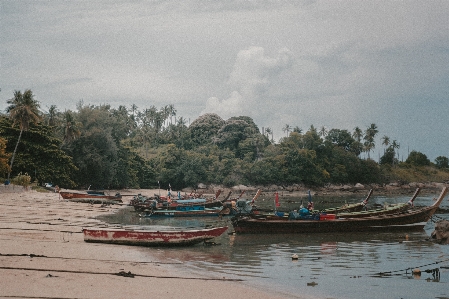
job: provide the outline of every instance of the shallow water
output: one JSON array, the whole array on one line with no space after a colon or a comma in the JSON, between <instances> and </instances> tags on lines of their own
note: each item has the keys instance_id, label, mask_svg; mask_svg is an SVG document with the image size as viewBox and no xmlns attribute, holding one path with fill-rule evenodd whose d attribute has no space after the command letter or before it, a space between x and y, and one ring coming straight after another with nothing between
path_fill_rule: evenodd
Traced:
<instances>
[{"instance_id":1,"label":"shallow water","mask_svg":"<svg viewBox=\"0 0 449 299\"><path fill-rule=\"evenodd\" d=\"M225 234L214 240L218 245L214 246L197 245L192 247L159 249L143 248L143 252L162 260L182 262L190 271L206 273L213 277L240 278L250 284L262 288L298 296L316 296L322 298L408 298L412 299L433 298L449 298L449 245L438 245L426 240L435 226L430 220L424 230L419 232L324 234L304 235L243 235ZM187 227L203 227L207 225L228 225L230 234L232 230L229 217L180 218L161 218L155 219L141 218L130 207L115 215L104 218L108 222L123 225L137 225L145 227L164 226ZM315 208L321 208L359 201L360 198L347 198L323 199L315 198ZM373 204L404 202L412 195L391 197L372 197L368 203ZM288 198L291 203L287 203L287 198L281 198L281 208L286 210L299 207L300 199ZM418 196L414 205L431 205L433 196ZM272 200L260 200L259 205L264 208L272 205ZM411 269L419 268L422 272L421 276L412 276ZM447 197L440 207L449 209ZM449 220L449 214L436 215ZM298 260L292 260L292 254L298 254Z\"/></svg>"}]
</instances>

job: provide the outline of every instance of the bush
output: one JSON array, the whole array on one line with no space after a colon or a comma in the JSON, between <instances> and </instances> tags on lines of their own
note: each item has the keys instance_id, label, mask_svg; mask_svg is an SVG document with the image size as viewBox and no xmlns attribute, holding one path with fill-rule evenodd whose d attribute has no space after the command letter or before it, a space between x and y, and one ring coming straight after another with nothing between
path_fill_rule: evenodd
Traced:
<instances>
[{"instance_id":1,"label":"bush","mask_svg":"<svg viewBox=\"0 0 449 299\"><path fill-rule=\"evenodd\" d=\"M19 173L17 176L12 179L12 183L16 185L20 185L26 188L27 189L31 184L31 178L26 172L25 174Z\"/></svg>"}]
</instances>

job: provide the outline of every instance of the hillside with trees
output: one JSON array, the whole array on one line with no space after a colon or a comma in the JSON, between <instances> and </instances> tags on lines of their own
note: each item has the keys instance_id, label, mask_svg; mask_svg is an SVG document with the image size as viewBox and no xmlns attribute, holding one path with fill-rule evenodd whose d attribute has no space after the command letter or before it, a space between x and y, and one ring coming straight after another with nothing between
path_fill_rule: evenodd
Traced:
<instances>
[{"instance_id":1,"label":"hillside with trees","mask_svg":"<svg viewBox=\"0 0 449 299\"><path fill-rule=\"evenodd\" d=\"M5 181L20 174L28 174L34 183L50 182L65 188L103 188L107 189L168 187L169 183L173 188L196 187L199 183L231 186L239 184L250 185L284 185L301 184L307 186L323 186L327 184L382 184L392 182L449 181L449 161L447 157L441 156L431 162L423 152L411 151L405 162L399 161L397 151L400 147L399 142L386 136L381 137L384 153L377 163L369 155L377 145L375 141L379 132L376 124L371 124L364 130L357 126L354 130L317 128L312 125L306 130L288 125L282 126L286 135L275 143L271 127L261 130L249 116L236 116L225 120L215 114L203 114L188 125L183 117L178 117L174 105L168 105L159 109L153 106L141 110L134 105L114 108L108 105L94 106L79 102L75 111L68 110L60 111L53 105L46 112L42 112L30 89L22 93L18 90L8 102L9 107L0 116L0 175Z\"/></svg>"}]
</instances>

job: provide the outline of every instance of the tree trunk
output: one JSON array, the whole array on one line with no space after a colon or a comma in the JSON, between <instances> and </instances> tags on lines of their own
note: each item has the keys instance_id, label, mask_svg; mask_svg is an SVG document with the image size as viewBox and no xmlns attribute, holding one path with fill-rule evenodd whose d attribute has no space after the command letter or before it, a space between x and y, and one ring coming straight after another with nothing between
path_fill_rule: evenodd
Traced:
<instances>
[{"instance_id":1,"label":"tree trunk","mask_svg":"<svg viewBox=\"0 0 449 299\"><path fill-rule=\"evenodd\" d=\"M19 142L20 142L21 137L23 130L22 128L20 131L19 137L17 142L12 156L10 165L10 169L8 173L8 179L7 177L8 182L10 180L10 176L12 169L13 164L15 157Z\"/></svg>"}]
</instances>

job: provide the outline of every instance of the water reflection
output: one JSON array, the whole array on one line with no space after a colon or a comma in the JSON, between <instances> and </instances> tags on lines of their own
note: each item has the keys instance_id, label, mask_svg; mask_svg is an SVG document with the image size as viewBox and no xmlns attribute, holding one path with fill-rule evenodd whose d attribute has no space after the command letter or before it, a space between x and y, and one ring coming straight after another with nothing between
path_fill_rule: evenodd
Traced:
<instances>
[{"instance_id":1,"label":"water reflection","mask_svg":"<svg viewBox=\"0 0 449 299\"><path fill-rule=\"evenodd\" d=\"M449 297L447 285L449 281L449 246L436 244L426 241L434 226L430 221L422 232L402 232L334 234L268 235L234 235L229 218L210 217L181 219L173 218L141 218L129 207L114 215L103 218L108 222L123 226L136 225L149 228L156 226L197 227L229 225L228 233L214 240L219 246L208 246L198 245L193 247L160 249L148 248L141 249L150 256L157 256L159 260L170 260L181 261L192 271L206 272L215 277L240 278L261 288L269 288L303 296L312 295L324 298L440 298ZM383 197L374 197L370 199L370 204L394 203L408 201L409 195L391 198ZM431 196L422 196L415 200L415 205L429 205L433 203ZM285 209L296 207L301 200L289 198L290 203L281 203ZM360 198L339 199L340 203L360 201ZM412 269L421 269L421 275L413 275ZM261 207L273 204L266 201L261 201ZM442 206L447 209L449 205L446 199ZM293 261L291 257L297 253L298 259ZM322 208L336 206L334 202ZM448 214L440 214L444 218L449 219ZM319 200L314 199L316 208ZM433 271L438 268L438 275Z\"/></svg>"}]
</instances>

